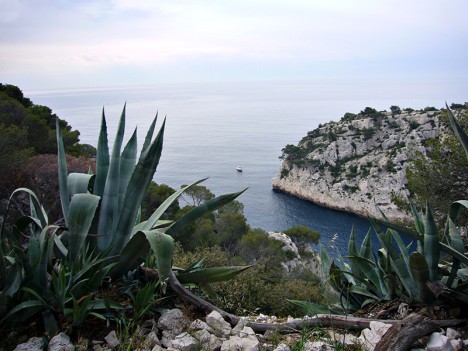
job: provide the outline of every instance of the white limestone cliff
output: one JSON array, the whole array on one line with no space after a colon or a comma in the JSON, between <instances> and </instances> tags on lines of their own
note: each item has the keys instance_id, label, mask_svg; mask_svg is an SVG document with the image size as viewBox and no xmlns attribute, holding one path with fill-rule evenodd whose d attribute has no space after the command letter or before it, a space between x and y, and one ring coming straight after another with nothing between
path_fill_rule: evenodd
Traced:
<instances>
[{"instance_id":1,"label":"white limestone cliff","mask_svg":"<svg viewBox=\"0 0 468 351\"><path fill-rule=\"evenodd\" d=\"M376 116L367 116L357 115L339 122L330 122L309 133L299 142L300 156L286 155L279 172L272 182L273 188L313 202L322 206L381 219L380 210L392 221L408 222L410 218L409 214L398 208L395 202L399 199L407 197L406 161L417 151L425 151L422 141L439 136L440 130L438 111L424 112L403 112L393 115L389 112L383 112Z\"/></svg>"}]
</instances>

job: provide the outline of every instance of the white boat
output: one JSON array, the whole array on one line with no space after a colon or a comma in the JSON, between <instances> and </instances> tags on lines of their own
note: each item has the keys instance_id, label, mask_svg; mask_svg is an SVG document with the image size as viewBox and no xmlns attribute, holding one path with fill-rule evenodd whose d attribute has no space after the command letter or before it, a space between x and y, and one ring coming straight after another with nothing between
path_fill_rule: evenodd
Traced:
<instances>
[{"instance_id":1,"label":"white boat","mask_svg":"<svg viewBox=\"0 0 468 351\"><path fill-rule=\"evenodd\" d=\"M238 172L243 172L242 167L241 166L237 166L236 169Z\"/></svg>"}]
</instances>

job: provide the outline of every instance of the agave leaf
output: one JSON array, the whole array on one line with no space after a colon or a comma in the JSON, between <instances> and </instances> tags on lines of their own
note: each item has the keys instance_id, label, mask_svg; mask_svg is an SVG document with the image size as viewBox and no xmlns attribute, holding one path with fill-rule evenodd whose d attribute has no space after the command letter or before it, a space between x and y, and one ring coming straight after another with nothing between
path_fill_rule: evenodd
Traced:
<instances>
[{"instance_id":1,"label":"agave leaf","mask_svg":"<svg viewBox=\"0 0 468 351\"><path fill-rule=\"evenodd\" d=\"M58 174L59 180L60 196L62 208L63 213L66 226L68 226L68 217L70 198L68 191L67 180L67 176L68 174L66 160L65 151L62 138L61 131L59 124L59 120L57 117L56 122L56 130L58 151Z\"/></svg>"},{"instance_id":2,"label":"agave leaf","mask_svg":"<svg viewBox=\"0 0 468 351\"><path fill-rule=\"evenodd\" d=\"M205 282L200 282L202 283L198 283L198 287L212 300L214 301L218 300L218 296L216 292L211 285Z\"/></svg>"},{"instance_id":3,"label":"agave leaf","mask_svg":"<svg viewBox=\"0 0 468 351\"><path fill-rule=\"evenodd\" d=\"M376 301L379 301L380 299L379 297L373 294L366 289L365 289L362 287L357 285L353 285L349 287L349 292L364 296L368 297Z\"/></svg>"},{"instance_id":4,"label":"agave leaf","mask_svg":"<svg viewBox=\"0 0 468 351\"><path fill-rule=\"evenodd\" d=\"M41 232L39 241L41 254L39 258L38 263L34 269L34 281L42 288L46 289L48 285L48 272L47 268L51 263L54 244L54 238L56 231L60 228L57 226L47 226Z\"/></svg>"},{"instance_id":5,"label":"agave leaf","mask_svg":"<svg viewBox=\"0 0 468 351\"><path fill-rule=\"evenodd\" d=\"M51 310L46 310L41 313L43 318L44 328L48 334L49 335L54 335L58 332L59 328L56 320L54 315Z\"/></svg>"},{"instance_id":6,"label":"agave leaf","mask_svg":"<svg viewBox=\"0 0 468 351\"><path fill-rule=\"evenodd\" d=\"M468 266L467 268L463 268L458 270L457 273L458 277L464 282L468 282Z\"/></svg>"},{"instance_id":7,"label":"agave leaf","mask_svg":"<svg viewBox=\"0 0 468 351\"><path fill-rule=\"evenodd\" d=\"M48 223L47 216L36 195L34 192L27 188L17 188L10 196L8 203L8 207L10 204L14 196L21 192L28 194L30 201L31 204L32 202L32 211L35 215L37 217L31 216L31 218L36 218L40 223L39 227L41 228L45 227ZM9 209L10 208L7 208L7 213ZM41 210L36 210L39 209Z\"/></svg>"},{"instance_id":8,"label":"agave leaf","mask_svg":"<svg viewBox=\"0 0 468 351\"><path fill-rule=\"evenodd\" d=\"M99 196L90 194L76 194L71 198L69 213L69 225L68 229L69 233L68 254L68 258L72 268L72 272L74 272L75 263L83 252L83 247L94 217L100 200Z\"/></svg>"},{"instance_id":9,"label":"agave leaf","mask_svg":"<svg viewBox=\"0 0 468 351\"><path fill-rule=\"evenodd\" d=\"M115 263L111 263L107 266L103 268L100 268L109 262L118 259L114 256L108 256L107 253L101 257L97 259L93 259L91 263L82 268L80 271L73 275L69 281L68 288L69 290L80 281L87 280L91 279L95 272L101 269L105 270L106 269L110 269L116 265Z\"/></svg>"},{"instance_id":10,"label":"agave leaf","mask_svg":"<svg viewBox=\"0 0 468 351\"><path fill-rule=\"evenodd\" d=\"M414 230L410 228L389 222L386 221L369 219L375 229L374 225L378 222L383 225L389 228L394 229L401 233L406 235L413 239L420 241L424 241L423 236L418 233ZM461 262L468 265L468 257L453 248L452 247L441 242L439 243L440 250L456 258ZM460 205L468 207L468 201L466 201L466 204ZM456 203L460 203L466 200L461 200ZM451 209L454 205L453 203ZM454 218L451 216L452 220Z\"/></svg>"},{"instance_id":11,"label":"agave leaf","mask_svg":"<svg viewBox=\"0 0 468 351\"><path fill-rule=\"evenodd\" d=\"M170 196L159 206L145 223L141 230L151 230L165 212L176 199L181 196L183 192L184 192L191 187L200 183L208 178L204 178L193 183L177 191Z\"/></svg>"},{"instance_id":12,"label":"agave leaf","mask_svg":"<svg viewBox=\"0 0 468 351\"><path fill-rule=\"evenodd\" d=\"M321 243L319 245L320 254L320 258L321 270L324 277L328 277L329 275L331 265L332 261L329 255Z\"/></svg>"},{"instance_id":13,"label":"agave leaf","mask_svg":"<svg viewBox=\"0 0 468 351\"><path fill-rule=\"evenodd\" d=\"M450 272L445 284L450 288L455 288L457 284L456 283L454 284L455 279L460 268L460 264L459 260L455 259L454 259L451 266Z\"/></svg>"},{"instance_id":14,"label":"agave leaf","mask_svg":"<svg viewBox=\"0 0 468 351\"><path fill-rule=\"evenodd\" d=\"M449 212L449 217L455 222L460 212L464 209L468 209L468 200L459 200L452 203Z\"/></svg>"},{"instance_id":15,"label":"agave leaf","mask_svg":"<svg viewBox=\"0 0 468 351\"><path fill-rule=\"evenodd\" d=\"M359 250L359 255L370 260L372 259L372 246L370 237L371 231L370 229L369 229L361 245L360 252Z\"/></svg>"},{"instance_id":16,"label":"agave leaf","mask_svg":"<svg viewBox=\"0 0 468 351\"><path fill-rule=\"evenodd\" d=\"M201 258L201 259L194 262L189 265L184 271L186 272L190 272L190 271L203 268L203 263L204 265L205 258Z\"/></svg>"},{"instance_id":17,"label":"agave leaf","mask_svg":"<svg viewBox=\"0 0 468 351\"><path fill-rule=\"evenodd\" d=\"M349 259L352 265L359 265L360 269L362 273L361 277L355 277L360 281L367 285L372 289L382 292L383 296L387 294L387 289L382 289L381 286L378 275L378 268L375 262L366 258L359 256L350 256ZM368 284L369 281L372 284Z\"/></svg>"},{"instance_id":18,"label":"agave leaf","mask_svg":"<svg viewBox=\"0 0 468 351\"><path fill-rule=\"evenodd\" d=\"M428 265L429 269L429 279L433 281L437 280L438 276L438 264L440 255L438 234L437 233L437 228L433 216L431 208L427 203L426 207L426 211L424 229L425 227L424 238L424 257Z\"/></svg>"},{"instance_id":19,"label":"agave leaf","mask_svg":"<svg viewBox=\"0 0 468 351\"><path fill-rule=\"evenodd\" d=\"M135 167L137 151L137 129L135 128L134 132L128 142L123 151L121 155L120 162L119 188L119 213L123 205L126 190L132 174Z\"/></svg>"},{"instance_id":20,"label":"agave leaf","mask_svg":"<svg viewBox=\"0 0 468 351\"><path fill-rule=\"evenodd\" d=\"M219 282L228 280L232 279L242 272L251 267L252 266L232 266L228 267L218 267L199 269L194 271L184 272L178 274L178 279L182 284L191 283L206 283Z\"/></svg>"},{"instance_id":21,"label":"agave leaf","mask_svg":"<svg viewBox=\"0 0 468 351\"><path fill-rule=\"evenodd\" d=\"M348 255L351 256L356 256L358 255L358 251L355 234L354 226L353 224L351 231L348 243Z\"/></svg>"},{"instance_id":22,"label":"agave leaf","mask_svg":"<svg viewBox=\"0 0 468 351\"><path fill-rule=\"evenodd\" d=\"M430 291L426 284L429 279L429 267L423 255L418 252L415 252L410 255L410 267L412 274L415 279L417 283L419 292L418 295L418 301L429 301L433 296Z\"/></svg>"},{"instance_id":23,"label":"agave leaf","mask_svg":"<svg viewBox=\"0 0 468 351\"><path fill-rule=\"evenodd\" d=\"M25 310L32 310L36 312L40 311L44 306L42 302L37 300L28 300L23 302L16 306L12 309L0 320L0 324L12 316L19 312L24 313Z\"/></svg>"},{"instance_id":24,"label":"agave leaf","mask_svg":"<svg viewBox=\"0 0 468 351\"><path fill-rule=\"evenodd\" d=\"M393 269L397 275L400 281L405 289L408 296L412 299L418 296L418 288L411 271L410 271L409 267L405 265L404 259L400 256L395 257L390 257L390 261Z\"/></svg>"},{"instance_id":25,"label":"agave leaf","mask_svg":"<svg viewBox=\"0 0 468 351\"><path fill-rule=\"evenodd\" d=\"M158 115L158 113L156 113L156 115L151 124L150 127L147 132L142 149L140 156L144 154L150 145L155 128L156 123Z\"/></svg>"},{"instance_id":26,"label":"agave leaf","mask_svg":"<svg viewBox=\"0 0 468 351\"><path fill-rule=\"evenodd\" d=\"M450 246L459 252L464 252L464 247L463 240L460 233L458 229L450 218L447 219L448 228L448 232L450 240Z\"/></svg>"},{"instance_id":27,"label":"agave leaf","mask_svg":"<svg viewBox=\"0 0 468 351\"><path fill-rule=\"evenodd\" d=\"M165 120L157 136L151 145L142 154L136 166L128 185L122 209L116 231L115 232L112 244L112 253L116 254L121 251L129 239L132 233L132 229L135 224L135 220L137 216L138 209L146 193L148 187L156 170L161 155L163 143L163 138L165 126Z\"/></svg>"},{"instance_id":28,"label":"agave leaf","mask_svg":"<svg viewBox=\"0 0 468 351\"><path fill-rule=\"evenodd\" d=\"M419 212L416 207L413 203L410 203L410 206L414 221L416 230L419 234L423 235L424 233L424 218Z\"/></svg>"},{"instance_id":29,"label":"agave leaf","mask_svg":"<svg viewBox=\"0 0 468 351\"><path fill-rule=\"evenodd\" d=\"M461 127L457 122L453 114L449 108L447 104L446 105L450 122L453 129L457 137L462 145L464 149L468 160L468 137L465 133Z\"/></svg>"},{"instance_id":30,"label":"agave leaf","mask_svg":"<svg viewBox=\"0 0 468 351\"><path fill-rule=\"evenodd\" d=\"M331 286L338 292L342 291L345 286L344 280L348 280L347 279L345 275L341 269L332 261L330 267L329 275L328 280Z\"/></svg>"},{"instance_id":31,"label":"agave leaf","mask_svg":"<svg viewBox=\"0 0 468 351\"><path fill-rule=\"evenodd\" d=\"M157 267L161 282L161 286L164 293L167 285L166 281L170 275L172 264L172 258L174 246L173 238L168 235L155 230L150 231L140 231L133 235L119 256L117 265L111 269L110 275L115 276L120 276L130 270L135 268L143 261L143 257L147 254L148 250L151 248L155 254Z\"/></svg>"},{"instance_id":32,"label":"agave leaf","mask_svg":"<svg viewBox=\"0 0 468 351\"><path fill-rule=\"evenodd\" d=\"M102 118L100 132L98 140L97 152L96 159L96 177L93 190L94 194L102 197L104 190L108 172L109 164L109 151L108 144L107 129L105 117L104 109L103 107L102 114Z\"/></svg>"},{"instance_id":33,"label":"agave leaf","mask_svg":"<svg viewBox=\"0 0 468 351\"><path fill-rule=\"evenodd\" d=\"M67 182L69 197L73 197L74 194L85 193L89 192L92 187L93 181L94 183L95 176L91 174L77 173L71 173L68 175Z\"/></svg>"},{"instance_id":34,"label":"agave leaf","mask_svg":"<svg viewBox=\"0 0 468 351\"><path fill-rule=\"evenodd\" d=\"M307 301L295 300L291 300L287 299L287 301L300 308L301 312L305 315L310 316L314 316L318 314L327 314L334 313L334 311L329 307L324 306L320 305Z\"/></svg>"},{"instance_id":35,"label":"agave leaf","mask_svg":"<svg viewBox=\"0 0 468 351\"><path fill-rule=\"evenodd\" d=\"M201 217L206 214L218 209L219 208L232 201L243 193L246 189L239 192L223 195L220 196L208 201L201 205L193 209L174 222L166 231L167 234L172 235L180 230L197 219Z\"/></svg>"},{"instance_id":36,"label":"agave leaf","mask_svg":"<svg viewBox=\"0 0 468 351\"><path fill-rule=\"evenodd\" d=\"M9 267L5 269L4 280L2 285L2 289L0 292L0 296L4 294L11 297L19 290L21 285L23 276L22 273L22 268L19 263L15 263Z\"/></svg>"},{"instance_id":37,"label":"agave leaf","mask_svg":"<svg viewBox=\"0 0 468 351\"><path fill-rule=\"evenodd\" d=\"M402 257L404 260L405 264L409 269L409 257L410 257L407 246L404 243L399 234L395 230L389 229L389 230L399 249Z\"/></svg>"},{"instance_id":38,"label":"agave leaf","mask_svg":"<svg viewBox=\"0 0 468 351\"><path fill-rule=\"evenodd\" d=\"M98 235L97 242L99 250L103 251L108 248L113 239L114 233L120 216L119 209L119 194L120 156L120 152L123 140L125 128L125 106L124 106L119 123L112 151L109 168L106 180L103 197L102 197L99 216L98 229Z\"/></svg>"}]
</instances>

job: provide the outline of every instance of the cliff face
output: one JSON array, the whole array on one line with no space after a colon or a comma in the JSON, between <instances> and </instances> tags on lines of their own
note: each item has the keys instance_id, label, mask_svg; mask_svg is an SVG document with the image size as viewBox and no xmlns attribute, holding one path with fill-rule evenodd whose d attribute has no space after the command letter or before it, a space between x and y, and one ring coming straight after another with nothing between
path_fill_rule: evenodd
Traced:
<instances>
[{"instance_id":1,"label":"cliff face","mask_svg":"<svg viewBox=\"0 0 468 351\"><path fill-rule=\"evenodd\" d=\"M383 211L390 220L410 221L409 215L397 207L395 203L400 198L407 196L406 183L406 173L407 161L416 150L424 151L423 140L438 136L440 132L438 111L422 112L378 112L372 109L367 108L358 115L347 114L338 122L330 122L310 132L300 142L298 146L288 145L283 151L283 161L280 171L272 183L274 188L311 201L323 206L367 216L381 218L379 209Z\"/></svg>"}]
</instances>

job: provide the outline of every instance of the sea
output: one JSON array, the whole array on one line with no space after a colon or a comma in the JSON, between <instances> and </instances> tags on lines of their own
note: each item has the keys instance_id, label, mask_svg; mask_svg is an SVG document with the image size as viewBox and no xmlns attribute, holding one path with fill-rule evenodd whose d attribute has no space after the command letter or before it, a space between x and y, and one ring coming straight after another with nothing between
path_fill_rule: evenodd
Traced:
<instances>
[{"instance_id":1,"label":"sea","mask_svg":"<svg viewBox=\"0 0 468 351\"><path fill-rule=\"evenodd\" d=\"M158 113L158 126L166 119L163 153L153 181L164 183L176 189L200 179L209 177L203 184L217 195L248 189L237 199L244 204L244 213L250 226L271 231L282 231L296 225L304 225L320 232L322 244L335 255L345 254L351 228L354 227L358 240L362 240L370 227L368 220L352 214L324 208L307 201L273 190L271 184L272 178L279 172L281 149L288 144L295 144L310 131L325 123L338 120L347 112L357 113L367 106L386 111L392 105L417 109L432 106L440 108L447 102L461 103L465 101L468 84L443 82L437 84L400 82L377 82L373 84L353 81L265 81L251 82L172 83L135 86L76 88L23 91L36 104L48 106L59 116L80 132L80 142L96 146L102 112L104 108L111 144L123 108L126 103L126 134L127 140L136 127L140 146L154 117ZM237 166L242 167L243 172L236 171ZM374 235L373 244L378 244Z\"/></svg>"}]
</instances>

